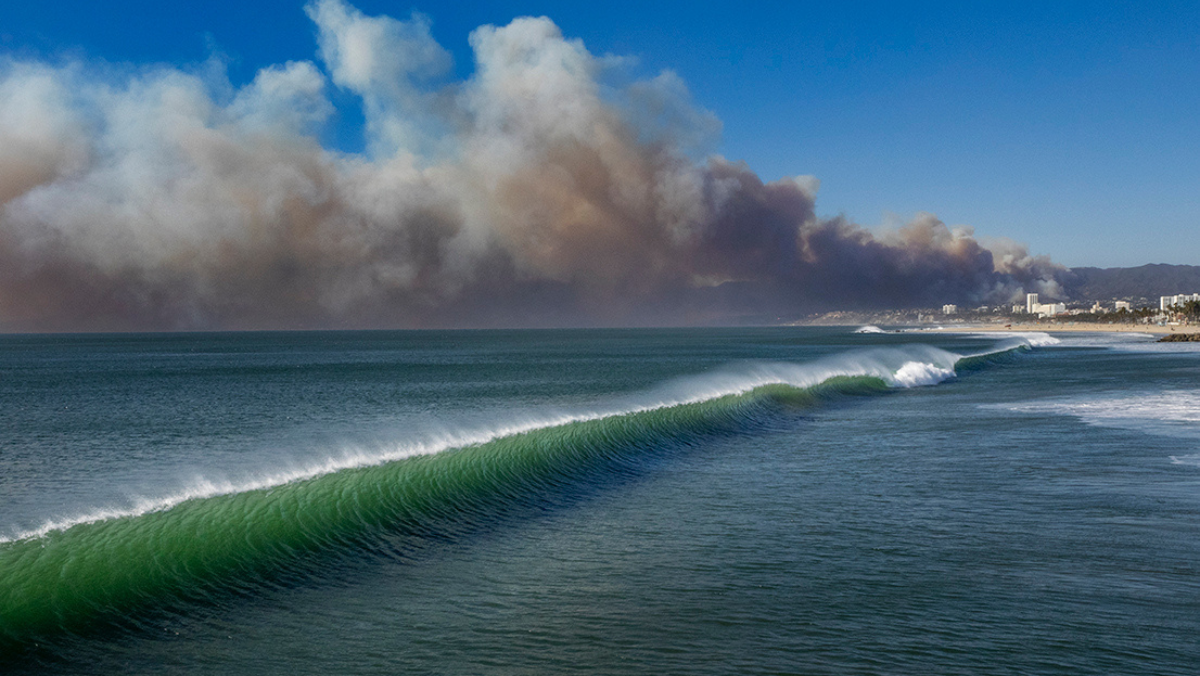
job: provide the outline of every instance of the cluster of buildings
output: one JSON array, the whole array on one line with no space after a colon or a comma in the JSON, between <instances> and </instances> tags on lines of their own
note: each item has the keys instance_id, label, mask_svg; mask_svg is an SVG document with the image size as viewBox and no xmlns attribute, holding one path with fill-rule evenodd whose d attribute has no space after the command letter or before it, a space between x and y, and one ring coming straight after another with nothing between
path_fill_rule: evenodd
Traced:
<instances>
[{"instance_id":1,"label":"cluster of buildings","mask_svg":"<svg viewBox=\"0 0 1200 676\"><path fill-rule=\"evenodd\" d=\"M1171 296L1160 296L1160 311L1167 311L1173 306L1181 306L1190 301L1200 301L1200 293L1195 293L1191 294L1179 294Z\"/></svg>"},{"instance_id":2,"label":"cluster of buildings","mask_svg":"<svg viewBox=\"0 0 1200 676\"><path fill-rule=\"evenodd\" d=\"M1114 304L1113 312L1119 312L1123 310L1128 312L1132 310L1131 303L1127 301L1115 301ZM1093 314L1102 314L1108 311L1101 305L1100 301L1096 301L1090 311Z\"/></svg>"},{"instance_id":3,"label":"cluster of buildings","mask_svg":"<svg viewBox=\"0 0 1200 676\"><path fill-rule=\"evenodd\" d=\"M835 311L817 315L811 315L797 323L825 325L868 324L883 325L905 325L944 322L956 323L986 321L996 323L1032 321L1044 318L1075 323L1092 323L1100 325L1112 323L1133 323L1163 325L1196 322L1195 316L1188 318L1176 310L1186 303L1200 300L1200 293L1160 296L1160 311L1152 311L1152 298L1132 297L1128 300L1116 300L1105 303L1094 300L1090 308L1084 302L1074 302L1069 310L1064 302L1041 303L1038 293L1028 293L1023 304L975 307L952 304L941 305L941 316L935 308L915 308L872 311Z\"/></svg>"},{"instance_id":4,"label":"cluster of buildings","mask_svg":"<svg viewBox=\"0 0 1200 676\"><path fill-rule=\"evenodd\" d=\"M1017 305L1013 305L1013 314L1019 314L1023 313L1030 314L1035 314L1041 317L1050 317L1067 312L1065 303L1052 303L1044 304L1039 302L1039 294L1035 293L1028 293L1026 296L1026 302L1024 307Z\"/></svg>"},{"instance_id":5,"label":"cluster of buildings","mask_svg":"<svg viewBox=\"0 0 1200 676\"><path fill-rule=\"evenodd\" d=\"M1011 313L1015 315L1030 314L1043 318L1066 314L1076 315L1083 314L1104 314L1109 311L1097 300L1089 310L1077 309L1068 311L1065 303L1040 303L1038 293L1027 293L1024 304L1011 305ZM1191 294L1180 294L1160 297L1160 311L1164 313L1169 312L1172 307L1181 306L1190 301L1200 301L1200 292ZM1112 312L1119 312L1123 310L1129 312L1133 310L1129 301L1115 301ZM955 304L947 304L942 306L942 315L957 315L961 309ZM987 312L989 308L985 306L973 310L977 313ZM1001 312L1002 308L996 307L995 312Z\"/></svg>"}]
</instances>

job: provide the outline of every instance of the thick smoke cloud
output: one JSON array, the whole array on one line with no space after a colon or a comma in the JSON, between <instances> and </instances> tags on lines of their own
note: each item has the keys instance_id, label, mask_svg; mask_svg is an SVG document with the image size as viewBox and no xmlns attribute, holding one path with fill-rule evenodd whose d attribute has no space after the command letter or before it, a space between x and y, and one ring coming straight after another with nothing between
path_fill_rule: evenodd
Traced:
<instances>
[{"instance_id":1,"label":"thick smoke cloud","mask_svg":"<svg viewBox=\"0 0 1200 676\"><path fill-rule=\"evenodd\" d=\"M841 218L818 219L814 208L817 180L807 176L765 183L746 166L716 156L695 160L720 129L716 118L691 104L686 88L673 73L619 87L608 84L609 59L596 57L545 18L520 18L503 27L483 26L471 34L475 71L466 81L449 81L450 55L432 39L426 18L368 17L339 0L316 0L305 9L317 28L320 62L290 62L264 69L246 86L233 88L218 61L189 70L10 61L0 65L0 330L27 330L604 325L713 323L818 310L1006 301L1024 289L1054 294L1059 267L1009 240L985 243L926 214L894 232L876 235ZM361 98L367 138L363 154L350 154L323 147L319 138L336 113L329 97L334 86Z\"/></svg>"}]
</instances>

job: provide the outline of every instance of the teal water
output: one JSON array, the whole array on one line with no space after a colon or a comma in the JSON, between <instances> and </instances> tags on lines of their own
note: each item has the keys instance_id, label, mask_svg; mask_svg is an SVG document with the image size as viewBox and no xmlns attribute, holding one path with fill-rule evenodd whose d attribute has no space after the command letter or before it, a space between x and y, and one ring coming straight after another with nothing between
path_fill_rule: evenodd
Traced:
<instances>
[{"instance_id":1,"label":"teal water","mask_svg":"<svg viewBox=\"0 0 1200 676\"><path fill-rule=\"evenodd\" d=\"M1157 345L1139 337L1092 335L1065 337L853 332L850 328L705 330L284 333L0 337L0 662L6 673L405 673L1192 674L1200 655L1200 351L1188 344Z\"/></svg>"}]
</instances>

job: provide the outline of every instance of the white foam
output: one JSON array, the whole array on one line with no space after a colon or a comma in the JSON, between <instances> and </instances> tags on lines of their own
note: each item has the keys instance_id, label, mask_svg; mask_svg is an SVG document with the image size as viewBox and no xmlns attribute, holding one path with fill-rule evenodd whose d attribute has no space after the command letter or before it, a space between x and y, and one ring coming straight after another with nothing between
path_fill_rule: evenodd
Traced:
<instances>
[{"instance_id":1,"label":"white foam","mask_svg":"<svg viewBox=\"0 0 1200 676\"><path fill-rule=\"evenodd\" d=\"M1177 437L1200 437L1200 391L1164 391L1135 394L1127 394L1038 401L1003 406L1009 410L1025 413L1073 416L1090 425L1136 430L1153 434Z\"/></svg>"},{"instance_id":2,"label":"white foam","mask_svg":"<svg viewBox=\"0 0 1200 676\"><path fill-rule=\"evenodd\" d=\"M863 326L855 330L854 333L859 334L881 334L886 332L878 327L873 325L866 325L868 326Z\"/></svg>"},{"instance_id":3,"label":"white foam","mask_svg":"<svg viewBox=\"0 0 1200 676\"><path fill-rule=\"evenodd\" d=\"M1070 331L1057 333L1054 337L1062 347L1073 347L1122 348L1143 346L1154 342L1155 336L1147 333L1104 331L1100 329L1096 331Z\"/></svg>"},{"instance_id":4,"label":"white foam","mask_svg":"<svg viewBox=\"0 0 1200 676\"><path fill-rule=\"evenodd\" d=\"M1032 347L1045 347L1056 346L1074 348L1084 347L1091 348L1106 348L1128 352L1151 353L1169 353L1174 354L1185 353L1200 354L1200 342L1157 343L1157 339L1164 334L1145 333L1133 331L1104 331L1101 327L1094 331L1064 331L1053 335L1043 332L983 331L963 330L962 334L982 337L999 338L1010 337L1020 339Z\"/></svg>"},{"instance_id":5,"label":"white foam","mask_svg":"<svg viewBox=\"0 0 1200 676\"><path fill-rule=\"evenodd\" d=\"M1060 345L1063 340L1044 332L1012 332L1012 336L1023 340L1031 347L1042 347Z\"/></svg>"},{"instance_id":6,"label":"white foam","mask_svg":"<svg viewBox=\"0 0 1200 676\"><path fill-rule=\"evenodd\" d=\"M1159 393L1130 396L1115 396L1026 403L1012 406L1012 410L1066 414L1097 421L1116 420L1138 420L1200 424L1200 391L1169 391Z\"/></svg>"},{"instance_id":7,"label":"white foam","mask_svg":"<svg viewBox=\"0 0 1200 676\"><path fill-rule=\"evenodd\" d=\"M1169 456L1172 464L1195 466L1200 467L1200 455L1186 455L1182 456Z\"/></svg>"},{"instance_id":8,"label":"white foam","mask_svg":"<svg viewBox=\"0 0 1200 676\"><path fill-rule=\"evenodd\" d=\"M957 333L975 336L986 337L996 339L1014 339L1030 347L1044 347L1062 344L1062 340L1047 333L1043 332L990 331L975 331L965 330Z\"/></svg>"},{"instance_id":9,"label":"white foam","mask_svg":"<svg viewBox=\"0 0 1200 676\"><path fill-rule=\"evenodd\" d=\"M894 381L904 387L912 387L937 384L955 376L954 370L920 362L906 362L894 375Z\"/></svg>"}]
</instances>

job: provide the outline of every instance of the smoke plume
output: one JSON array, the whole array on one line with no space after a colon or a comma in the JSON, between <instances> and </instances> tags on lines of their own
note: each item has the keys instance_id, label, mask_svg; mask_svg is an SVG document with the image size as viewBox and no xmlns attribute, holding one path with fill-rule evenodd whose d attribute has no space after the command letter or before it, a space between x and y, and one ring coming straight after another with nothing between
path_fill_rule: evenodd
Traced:
<instances>
[{"instance_id":1,"label":"smoke plume","mask_svg":"<svg viewBox=\"0 0 1200 676\"><path fill-rule=\"evenodd\" d=\"M0 330L77 330L694 324L839 308L903 307L1005 301L1024 290L1054 294L1059 266L1011 241L983 242L926 214L894 232L877 235L841 218L820 219L813 210L818 182L810 176L764 182L744 164L702 154L721 127L713 115L696 107L680 79L668 71L650 80L612 85L612 58L597 57L545 18L520 18L503 27L483 26L469 36L476 63L469 79L451 80L451 57L431 36L426 18L367 17L341 0L315 0L305 9L317 28L319 62L297 61L265 68L243 87L232 86L218 60L189 69L13 60L0 63ZM320 136L334 123L333 87L361 99L365 151L351 154L323 146Z\"/></svg>"}]
</instances>

